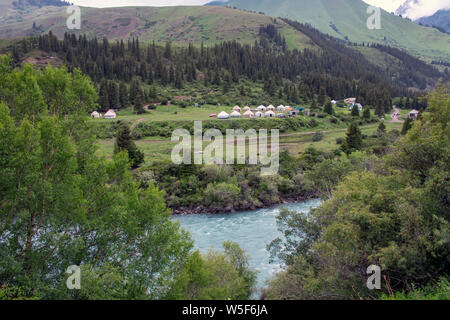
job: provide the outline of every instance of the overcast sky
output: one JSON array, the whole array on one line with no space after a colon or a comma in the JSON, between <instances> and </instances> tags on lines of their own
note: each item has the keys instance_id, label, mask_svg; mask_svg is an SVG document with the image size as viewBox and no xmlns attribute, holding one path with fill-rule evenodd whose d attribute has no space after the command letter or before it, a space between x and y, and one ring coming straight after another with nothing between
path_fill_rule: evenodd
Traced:
<instances>
[{"instance_id":1,"label":"overcast sky","mask_svg":"<svg viewBox=\"0 0 450 320\"><path fill-rule=\"evenodd\" d=\"M83 6L98 7L136 6L165 6L188 5L202 5L212 0L68 0L75 4ZM412 3L412 9L407 12L407 16L413 19L434 14L438 10L442 8L450 9L450 0L410 0ZM363 0L367 3L381 7L390 13L394 11L407 0Z\"/></svg>"}]
</instances>

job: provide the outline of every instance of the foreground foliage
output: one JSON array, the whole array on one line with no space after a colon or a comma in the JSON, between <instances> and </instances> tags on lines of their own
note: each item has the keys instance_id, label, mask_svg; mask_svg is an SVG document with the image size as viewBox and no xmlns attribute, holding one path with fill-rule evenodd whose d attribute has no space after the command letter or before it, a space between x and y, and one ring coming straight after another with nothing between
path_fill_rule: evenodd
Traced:
<instances>
[{"instance_id":1,"label":"foreground foliage","mask_svg":"<svg viewBox=\"0 0 450 320\"><path fill-rule=\"evenodd\" d=\"M286 262L287 268L272 280L266 294L270 299L344 299L377 298L382 292L411 291L413 282L418 287L438 278L449 268L450 240L449 220L450 216L449 157L450 134L448 125L449 121L450 90L448 86L442 85L428 97L430 106L420 119L396 145L375 167L349 173L332 191L332 197L309 215L284 211L278 218L280 226L287 240L276 239L269 247L272 253ZM366 286L367 275L366 270L369 265L381 266L383 276L382 291L369 291Z\"/></svg>"},{"instance_id":2,"label":"foreground foliage","mask_svg":"<svg viewBox=\"0 0 450 320\"><path fill-rule=\"evenodd\" d=\"M98 98L89 79L76 70L71 74L63 67L54 69L48 66L43 72L27 64L21 69L11 69L9 57L0 57L0 208L0 299L155 299L167 297L172 291L175 278L196 255L192 253L192 241L189 234L172 221L170 211L165 205L163 193L151 183L141 189L130 173L130 166L135 163L129 160L128 152L118 150L111 162L95 156L95 140L86 121L87 107ZM230 244L227 255L216 254L205 260L207 264L217 266L216 260L222 262L223 268L218 267L201 279L212 290L223 290L228 298L248 298L253 288L253 278L247 274L247 265L240 249ZM81 290L68 290L66 286L66 269L72 265L81 266ZM202 295L193 294L185 298L215 298L216 294ZM216 279L225 269L229 277L220 282Z\"/></svg>"}]
</instances>

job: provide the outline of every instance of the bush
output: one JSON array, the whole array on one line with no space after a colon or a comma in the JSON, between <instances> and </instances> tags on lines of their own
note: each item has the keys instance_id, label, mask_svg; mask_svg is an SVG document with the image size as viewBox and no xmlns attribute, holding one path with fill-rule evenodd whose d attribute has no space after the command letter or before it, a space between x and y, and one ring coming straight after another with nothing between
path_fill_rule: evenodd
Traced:
<instances>
[{"instance_id":1,"label":"bush","mask_svg":"<svg viewBox=\"0 0 450 320\"><path fill-rule=\"evenodd\" d=\"M321 131L317 131L313 136L312 141L315 142L319 142L319 141L323 140L324 136L324 135Z\"/></svg>"}]
</instances>

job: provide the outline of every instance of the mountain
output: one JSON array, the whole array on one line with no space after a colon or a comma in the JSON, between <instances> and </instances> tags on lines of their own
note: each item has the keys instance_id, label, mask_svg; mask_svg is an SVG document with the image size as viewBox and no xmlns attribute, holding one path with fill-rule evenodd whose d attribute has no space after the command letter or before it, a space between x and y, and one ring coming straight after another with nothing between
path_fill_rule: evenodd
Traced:
<instances>
[{"instance_id":1,"label":"mountain","mask_svg":"<svg viewBox=\"0 0 450 320\"><path fill-rule=\"evenodd\" d=\"M420 18L415 22L428 26L432 26L437 28L448 33L450 33L450 10L440 10L433 14L432 16Z\"/></svg>"},{"instance_id":2,"label":"mountain","mask_svg":"<svg viewBox=\"0 0 450 320\"><path fill-rule=\"evenodd\" d=\"M282 35L286 38L288 47L300 49L315 47L312 41L307 37L291 27L280 19L276 20L268 16L218 6L174 7L132 7L110 8L81 8L81 30L69 30L66 25L67 15L65 7L47 6L33 11L12 10L9 15L0 17L0 39L4 39L38 35L51 31L61 39L66 31L77 34L85 33L92 37L113 39L127 39L131 37L138 37L145 42L155 41L160 42L172 41L181 44L191 42L199 44L203 42L210 44L233 40L248 44L252 44L258 37L260 25L274 24Z\"/></svg>"},{"instance_id":3,"label":"mountain","mask_svg":"<svg viewBox=\"0 0 450 320\"><path fill-rule=\"evenodd\" d=\"M418 25L408 19L404 19L391 13L381 10L381 30L368 30L367 25L368 16L367 12L368 4L360 0L231 0L226 5L256 12L263 12L268 15L282 17L310 24L322 32L338 38L360 43L364 42L385 44L406 50L417 57L428 61L433 60L441 60L450 61L450 36L442 34L437 30Z\"/></svg>"}]
</instances>

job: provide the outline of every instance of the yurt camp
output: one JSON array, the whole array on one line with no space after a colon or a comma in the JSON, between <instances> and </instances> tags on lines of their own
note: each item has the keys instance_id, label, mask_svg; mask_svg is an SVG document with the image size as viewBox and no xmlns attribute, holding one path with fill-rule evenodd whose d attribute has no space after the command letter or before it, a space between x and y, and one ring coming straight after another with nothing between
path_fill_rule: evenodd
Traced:
<instances>
[{"instance_id":1,"label":"yurt camp","mask_svg":"<svg viewBox=\"0 0 450 320\"><path fill-rule=\"evenodd\" d=\"M268 111L265 113L265 117L268 118L273 118L277 115L272 111Z\"/></svg>"},{"instance_id":2,"label":"yurt camp","mask_svg":"<svg viewBox=\"0 0 450 320\"><path fill-rule=\"evenodd\" d=\"M116 117L116 112L115 114L114 110L111 109L107 111L104 116L105 119L115 119Z\"/></svg>"},{"instance_id":3,"label":"yurt camp","mask_svg":"<svg viewBox=\"0 0 450 320\"><path fill-rule=\"evenodd\" d=\"M243 115L244 117L245 118L254 118L255 116L255 115L252 111L248 110L246 112L245 111Z\"/></svg>"},{"instance_id":4,"label":"yurt camp","mask_svg":"<svg viewBox=\"0 0 450 320\"><path fill-rule=\"evenodd\" d=\"M224 111L222 111L217 117L217 119L226 120L224 119L229 119L229 114Z\"/></svg>"},{"instance_id":5,"label":"yurt camp","mask_svg":"<svg viewBox=\"0 0 450 320\"><path fill-rule=\"evenodd\" d=\"M94 111L91 113L91 117L94 118L100 118L100 114L96 111Z\"/></svg>"},{"instance_id":6,"label":"yurt camp","mask_svg":"<svg viewBox=\"0 0 450 320\"><path fill-rule=\"evenodd\" d=\"M240 112L236 111L234 111L230 114L230 118L241 118L241 116Z\"/></svg>"}]
</instances>

